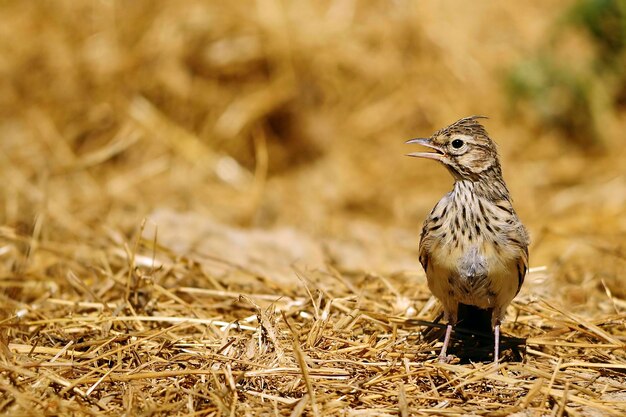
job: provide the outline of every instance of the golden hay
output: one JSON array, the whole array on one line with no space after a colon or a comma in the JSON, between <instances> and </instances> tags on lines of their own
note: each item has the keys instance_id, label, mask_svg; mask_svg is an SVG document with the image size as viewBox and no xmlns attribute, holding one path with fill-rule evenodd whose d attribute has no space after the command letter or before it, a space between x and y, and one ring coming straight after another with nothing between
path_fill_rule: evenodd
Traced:
<instances>
[{"instance_id":1,"label":"golden hay","mask_svg":"<svg viewBox=\"0 0 626 417\"><path fill-rule=\"evenodd\" d=\"M533 130L524 117L506 117L500 74L537 47L563 9L559 1L499 2L365 2L199 1L6 2L0 3L0 223L0 412L9 415L376 415L624 415L626 411L626 188L623 107L606 121L608 153L590 152L551 132ZM491 347L456 341L453 349L459 359L451 364L436 363L439 306L429 293L416 254L420 222L451 182L440 167L403 158L405 141L465 115L489 114L488 128L500 145L504 170L518 210L532 234L531 271L504 324L505 363L474 360Z\"/></svg>"}]
</instances>

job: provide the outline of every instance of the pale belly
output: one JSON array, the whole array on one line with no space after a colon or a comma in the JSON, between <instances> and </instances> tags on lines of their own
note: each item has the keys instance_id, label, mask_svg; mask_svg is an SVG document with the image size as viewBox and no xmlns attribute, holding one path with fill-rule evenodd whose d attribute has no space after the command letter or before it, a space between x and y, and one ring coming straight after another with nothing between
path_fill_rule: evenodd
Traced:
<instances>
[{"instance_id":1,"label":"pale belly","mask_svg":"<svg viewBox=\"0 0 626 417\"><path fill-rule=\"evenodd\" d=\"M492 308L499 310L506 307L516 295L518 287L518 281L516 273L516 258L496 251L491 245L481 244L463 248L436 247L431 253L427 274L429 288L435 296L441 300L443 304L455 311L458 303L476 306L483 309Z\"/></svg>"}]
</instances>

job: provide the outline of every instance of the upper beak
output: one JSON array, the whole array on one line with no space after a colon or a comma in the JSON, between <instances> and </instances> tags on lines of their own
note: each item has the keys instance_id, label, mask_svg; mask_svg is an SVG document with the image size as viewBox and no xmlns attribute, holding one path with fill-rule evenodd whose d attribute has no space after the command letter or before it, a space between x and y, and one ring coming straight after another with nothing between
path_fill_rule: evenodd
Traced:
<instances>
[{"instance_id":1,"label":"upper beak","mask_svg":"<svg viewBox=\"0 0 626 417\"><path fill-rule=\"evenodd\" d=\"M410 153L406 156L427 158L442 161L444 154L443 150L438 146L433 144L429 138L417 138L406 141L406 144L418 144L435 150L435 152L420 152Z\"/></svg>"}]
</instances>

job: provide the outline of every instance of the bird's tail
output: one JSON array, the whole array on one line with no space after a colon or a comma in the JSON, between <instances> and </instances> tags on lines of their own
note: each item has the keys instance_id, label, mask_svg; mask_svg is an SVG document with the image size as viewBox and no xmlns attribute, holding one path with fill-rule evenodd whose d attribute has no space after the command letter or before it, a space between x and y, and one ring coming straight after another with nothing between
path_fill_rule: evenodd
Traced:
<instances>
[{"instance_id":1,"label":"bird's tail","mask_svg":"<svg viewBox=\"0 0 626 417\"><path fill-rule=\"evenodd\" d=\"M464 330L474 334L493 335L492 318L493 309L482 309L475 306L467 305L459 303L458 308L458 318L456 326L457 330Z\"/></svg>"}]
</instances>

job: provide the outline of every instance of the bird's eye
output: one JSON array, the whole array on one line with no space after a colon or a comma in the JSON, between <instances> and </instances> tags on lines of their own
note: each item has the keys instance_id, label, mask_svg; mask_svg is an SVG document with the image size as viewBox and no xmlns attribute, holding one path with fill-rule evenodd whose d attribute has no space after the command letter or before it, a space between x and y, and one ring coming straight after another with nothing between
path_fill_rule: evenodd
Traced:
<instances>
[{"instance_id":1,"label":"bird's eye","mask_svg":"<svg viewBox=\"0 0 626 417\"><path fill-rule=\"evenodd\" d=\"M456 139L452 141L451 144L453 148L457 149L461 148L464 144L464 141L460 139Z\"/></svg>"}]
</instances>

